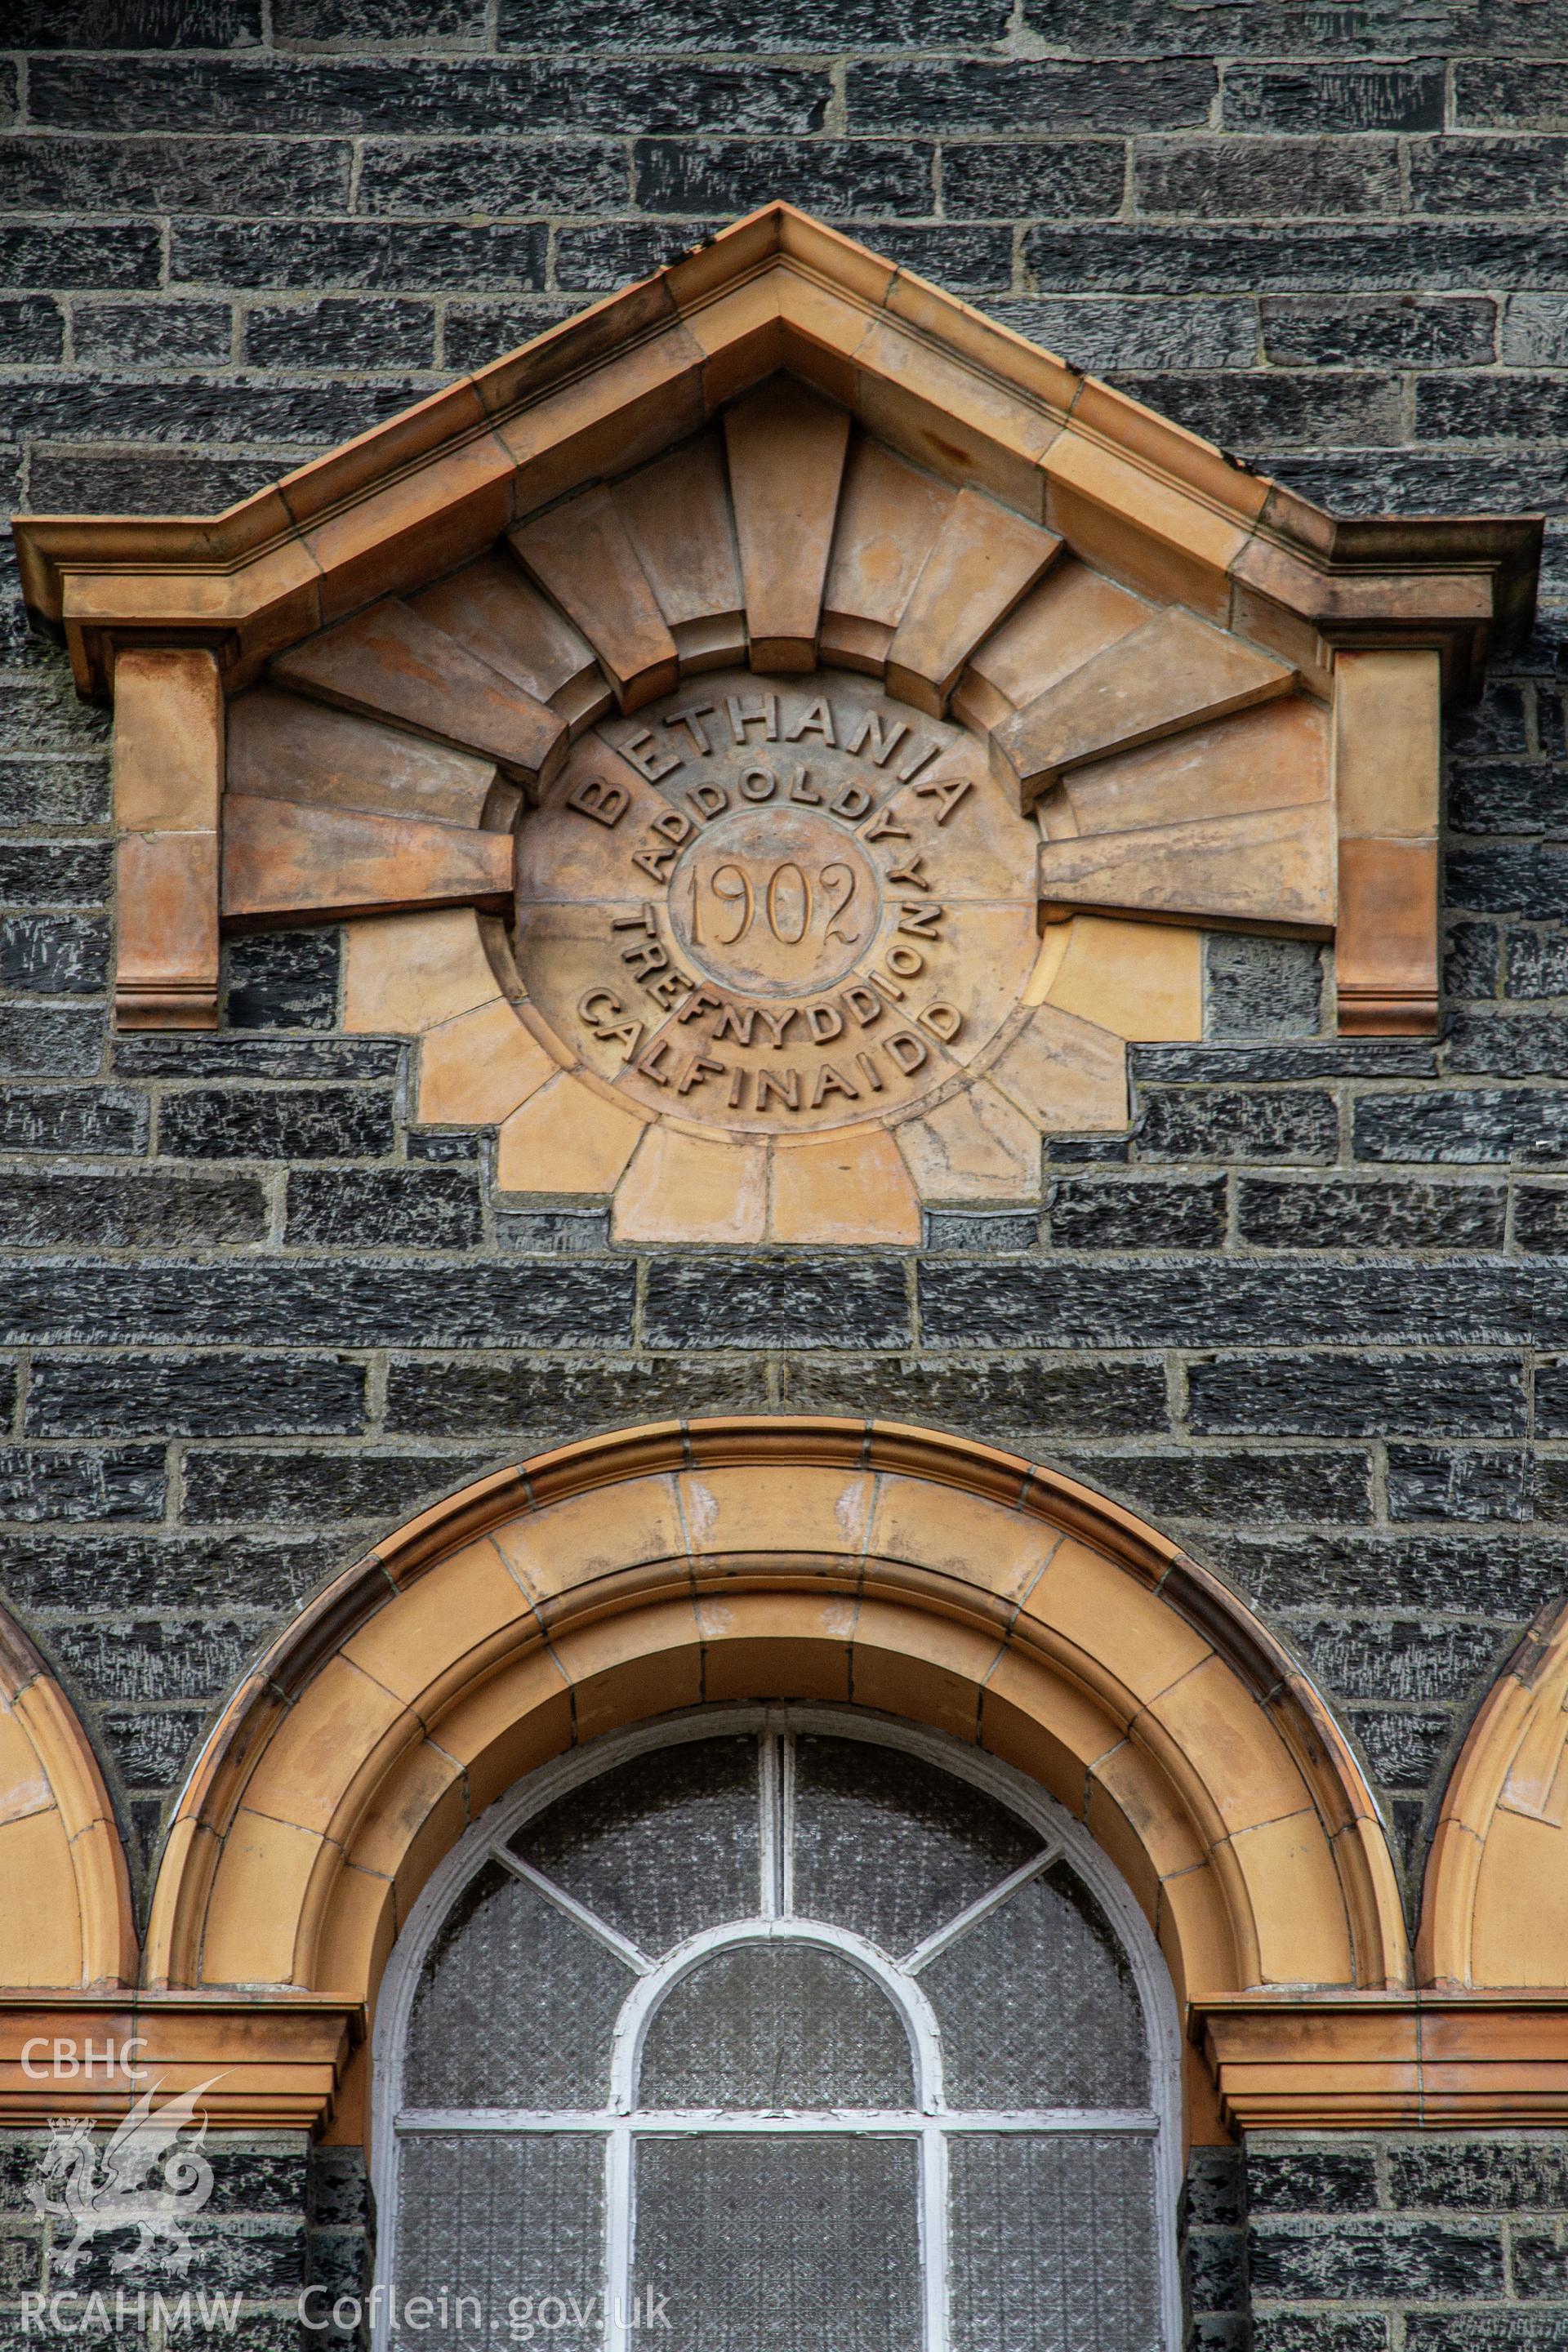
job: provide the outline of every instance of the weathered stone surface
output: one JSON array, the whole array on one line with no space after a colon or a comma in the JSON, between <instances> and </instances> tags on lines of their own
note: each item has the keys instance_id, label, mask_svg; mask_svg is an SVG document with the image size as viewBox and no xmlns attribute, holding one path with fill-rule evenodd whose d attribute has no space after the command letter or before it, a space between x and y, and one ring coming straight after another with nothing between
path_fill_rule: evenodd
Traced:
<instances>
[{"instance_id":1,"label":"weathered stone surface","mask_svg":"<svg viewBox=\"0 0 1568 2352\"><path fill-rule=\"evenodd\" d=\"M1379 2203L1375 2143L1363 2143L1337 2148L1331 2142L1274 2147L1264 2137L1247 2150L1246 2179L1248 2206L1254 2214L1276 2211L1297 2213L1374 2210Z\"/></svg>"},{"instance_id":2,"label":"weathered stone surface","mask_svg":"<svg viewBox=\"0 0 1568 2352\"><path fill-rule=\"evenodd\" d=\"M364 1365L342 1358L217 1354L187 1356L61 1354L37 1363L28 1389L26 1425L28 1435L43 1437L191 1435L353 1434L363 1428L366 1416Z\"/></svg>"},{"instance_id":3,"label":"weathered stone surface","mask_svg":"<svg viewBox=\"0 0 1568 2352\"><path fill-rule=\"evenodd\" d=\"M158 1149L163 1157L174 1159L380 1159L390 1151L393 1139L392 1109L386 1096L370 1089L297 1087L271 1092L239 1087L187 1089L166 1097L159 1115Z\"/></svg>"},{"instance_id":4,"label":"weathered stone surface","mask_svg":"<svg viewBox=\"0 0 1568 2352\"><path fill-rule=\"evenodd\" d=\"M106 1619L163 1609L190 1612L209 1609L282 1614L301 1602L337 1567L347 1563L348 1545L324 1546L319 1534L308 1538L273 1533L222 1536L123 1529L110 1536L58 1529L7 1537L7 1591L20 1608L40 1613L79 1614L83 1592L91 1593L95 1612Z\"/></svg>"},{"instance_id":5,"label":"weathered stone surface","mask_svg":"<svg viewBox=\"0 0 1568 2352\"><path fill-rule=\"evenodd\" d=\"M935 0L782 0L779 9L465 0L13 0L0 115L16 118L0 240L7 502L54 511L212 512L779 194L856 224L872 247L1268 466L1338 512L1550 512L1542 625L1477 708L1450 712L1447 988L1465 1010L1441 1044L1325 1039L1332 971L1317 944L1228 933L1205 944L1205 1045L1133 1053L1141 1138L1054 1136L1048 1202L937 1211L917 1251L627 1255L592 1208L487 1204L489 1133L408 1127L400 1047L341 1035L334 929L229 940L225 1027L210 1038L110 1038L100 1005L110 861L105 713L75 698L62 657L27 635L10 571L0 591L0 1412L5 1594L72 1682L135 1840L151 1841L204 1721L266 1639L379 1528L483 1465L647 1417L750 1410L886 1413L1016 1448L1173 1519L1310 1664L1367 1762L1417 1885L1425 1829L1480 1693L1528 1617L1568 1591L1568 1375L1564 674L1568 250L1563 229L1568 6L1360 0L1315 13L1279 0L1215 15L1168 0L1027 0L1021 13ZM1568 2335L1561 2136L1352 2133L1263 2139L1194 2152L1186 2198L1194 2352L1557 2352ZM300 2141L226 2148L212 2206L222 2280L293 2294L307 2216L310 2275L350 2286L365 2255L363 2171ZM39 2149L0 2139L0 2288L44 2283L26 2189ZM279 2352L300 2332L288 2303L247 2314L234 2340Z\"/></svg>"},{"instance_id":6,"label":"weathered stone surface","mask_svg":"<svg viewBox=\"0 0 1568 2352\"><path fill-rule=\"evenodd\" d=\"M0 1446L0 1516L25 1523L159 1518L164 1507L165 1456L158 1447L61 1448Z\"/></svg>"},{"instance_id":7,"label":"weathered stone surface","mask_svg":"<svg viewBox=\"0 0 1568 2352\"><path fill-rule=\"evenodd\" d=\"M1066 1437L1131 1435L1164 1427L1166 1406L1163 1371L1155 1360L1123 1357L1037 1361L1016 1357L973 1357L952 1363L937 1359L820 1358L801 1355L787 1357L781 1367L781 1395L787 1410L854 1412L869 1409L891 1418L921 1421L979 1436L986 1433L1016 1443L1042 1442L1051 1433Z\"/></svg>"},{"instance_id":8,"label":"weathered stone surface","mask_svg":"<svg viewBox=\"0 0 1568 2352\"><path fill-rule=\"evenodd\" d=\"M1270 1332L1287 1328L1295 1342L1387 1342L1392 1336L1418 1344L1505 1344L1524 1335L1530 1305L1516 1269L1504 1264L1456 1260L1431 1268L1394 1258L1323 1265L1174 1257L1133 1268L1134 1260L1088 1265L1058 1260L1009 1263L1005 1270L964 1259L931 1263L919 1275L922 1330L928 1342L942 1348L1256 1345Z\"/></svg>"},{"instance_id":9,"label":"weathered stone surface","mask_svg":"<svg viewBox=\"0 0 1568 2352\"><path fill-rule=\"evenodd\" d=\"M1313 296L1268 298L1259 305L1264 353L1271 362L1289 367L1411 364L1418 366L1488 365L1494 360L1498 330L1496 303L1488 297L1467 295L1427 299L1409 294L1387 298ZM1516 334L1523 340L1531 331L1522 320ZM1534 298L1517 297L1510 313Z\"/></svg>"},{"instance_id":10,"label":"weathered stone surface","mask_svg":"<svg viewBox=\"0 0 1568 2352\"><path fill-rule=\"evenodd\" d=\"M291 1245L353 1248L470 1249L480 1241L484 1223L477 1174L455 1170L386 1169L349 1173L296 1171L290 1176L287 1193L285 1239Z\"/></svg>"},{"instance_id":11,"label":"weathered stone surface","mask_svg":"<svg viewBox=\"0 0 1568 2352\"><path fill-rule=\"evenodd\" d=\"M1212 1447L1183 1453L1143 1446L1136 1454L1085 1453L1062 1457L1074 1474L1095 1486L1112 1493L1161 1525L1172 1520L1215 1519L1230 1526L1364 1519L1371 1515L1370 1461L1365 1453L1348 1449L1300 1451L1291 1454Z\"/></svg>"},{"instance_id":12,"label":"weathered stone surface","mask_svg":"<svg viewBox=\"0 0 1568 2352\"><path fill-rule=\"evenodd\" d=\"M434 1267L420 1260L291 1258L268 1263L256 1258L215 1264L196 1281L188 1264L136 1265L58 1258L20 1265L0 1299L0 1329L13 1336L111 1346L174 1339L221 1344L442 1347L556 1343L593 1349L629 1339L635 1269L628 1264L551 1259Z\"/></svg>"},{"instance_id":13,"label":"weathered stone surface","mask_svg":"<svg viewBox=\"0 0 1568 2352\"><path fill-rule=\"evenodd\" d=\"M0 1149L14 1152L60 1152L121 1156L146 1151L151 1125L149 1098L127 1087L0 1087Z\"/></svg>"},{"instance_id":14,"label":"weathered stone surface","mask_svg":"<svg viewBox=\"0 0 1568 2352\"><path fill-rule=\"evenodd\" d=\"M871 1256L858 1258L717 1255L691 1259L654 1258L647 1266L643 1332L649 1346L683 1348L692 1344L748 1349L774 1347L894 1348L907 1345L911 1332L908 1274L901 1262Z\"/></svg>"},{"instance_id":15,"label":"weathered stone surface","mask_svg":"<svg viewBox=\"0 0 1568 2352\"><path fill-rule=\"evenodd\" d=\"M1311 1035L1321 1027L1323 953L1310 942L1215 933L1205 940L1205 1035L1214 1039L1275 1038Z\"/></svg>"},{"instance_id":16,"label":"weathered stone surface","mask_svg":"<svg viewBox=\"0 0 1568 2352\"><path fill-rule=\"evenodd\" d=\"M1269 1611L1314 1605L1329 1610L1368 1612L1385 1607L1396 1595L1399 1607L1479 1615L1496 1608L1500 1586L1510 1609L1528 1615L1560 1590L1568 1569L1568 1547L1554 1530L1538 1527L1517 1539L1506 1527L1491 1527L1481 1536L1438 1531L1336 1532L1275 1538L1239 1533L1225 1538L1223 1550L1227 1570L1246 1591ZM1396 1695L1372 1690L1365 1696L1379 1698Z\"/></svg>"},{"instance_id":17,"label":"weathered stone surface","mask_svg":"<svg viewBox=\"0 0 1568 2352\"><path fill-rule=\"evenodd\" d=\"M337 1020L341 961L341 935L333 927L303 931L252 934L229 940L225 952L226 1017L230 1026L245 1029L331 1029Z\"/></svg>"},{"instance_id":18,"label":"weathered stone surface","mask_svg":"<svg viewBox=\"0 0 1568 2352\"><path fill-rule=\"evenodd\" d=\"M766 1381L753 1361L694 1351L627 1360L469 1355L459 1360L394 1357L387 1372L386 1426L393 1431L430 1438L514 1437L533 1448L643 1419L757 1409L766 1402Z\"/></svg>"},{"instance_id":19,"label":"weathered stone surface","mask_svg":"<svg viewBox=\"0 0 1568 2352\"><path fill-rule=\"evenodd\" d=\"M1188 1419L1193 1429L1204 1433L1360 1436L1430 1432L1468 1436L1523 1433L1526 1423L1524 1378L1519 1364L1458 1352L1452 1356L1319 1352L1305 1356L1291 1348L1277 1355L1225 1356L1192 1363L1187 1370Z\"/></svg>"},{"instance_id":20,"label":"weathered stone surface","mask_svg":"<svg viewBox=\"0 0 1568 2352\"><path fill-rule=\"evenodd\" d=\"M1421 1702L1460 1697L1469 1691L1480 1692L1503 1663L1516 1637L1517 1621L1479 1624L1442 1619L1422 1622L1400 1618L1364 1622L1286 1617L1285 1628L1313 1668L1347 1696Z\"/></svg>"},{"instance_id":21,"label":"weathered stone surface","mask_svg":"<svg viewBox=\"0 0 1568 2352\"><path fill-rule=\"evenodd\" d=\"M1151 1088L1143 1091L1143 1112L1135 1138L1140 1159L1165 1160L1328 1161L1338 1155L1339 1124L1337 1108L1329 1095L1310 1092L1247 1093L1213 1089L1190 1092Z\"/></svg>"},{"instance_id":22,"label":"weathered stone surface","mask_svg":"<svg viewBox=\"0 0 1568 2352\"><path fill-rule=\"evenodd\" d=\"M1425 1182L1409 1179L1363 1180L1354 1178L1281 1179L1245 1176L1236 1183L1237 1231L1251 1244L1278 1248L1343 1248L1347 1247L1499 1249L1502 1245L1508 1202L1502 1186L1491 1183Z\"/></svg>"},{"instance_id":23,"label":"weathered stone surface","mask_svg":"<svg viewBox=\"0 0 1568 2352\"><path fill-rule=\"evenodd\" d=\"M1226 1212L1225 1179L1216 1177L1195 1181L1104 1177L1059 1180L1051 1191L1047 1230L1050 1244L1057 1249L1200 1249L1218 1247L1224 1239Z\"/></svg>"},{"instance_id":24,"label":"weathered stone surface","mask_svg":"<svg viewBox=\"0 0 1568 2352\"><path fill-rule=\"evenodd\" d=\"M419 1454L405 1446L388 1454L363 1449L348 1457L325 1451L226 1450L216 1447L191 1454L185 1470L184 1516L193 1525L240 1523L258 1525L345 1528L363 1520L391 1527L501 1465L493 1453Z\"/></svg>"},{"instance_id":25,"label":"weathered stone surface","mask_svg":"<svg viewBox=\"0 0 1568 2352\"><path fill-rule=\"evenodd\" d=\"M1534 1511L1534 1465L1529 1454L1521 1448L1420 1446L1395 1444L1387 1449L1388 1516L1394 1520L1525 1521Z\"/></svg>"},{"instance_id":26,"label":"weathered stone surface","mask_svg":"<svg viewBox=\"0 0 1568 2352\"><path fill-rule=\"evenodd\" d=\"M39 1169L0 1171L0 1241L15 1246L141 1246L157 1249L260 1241L268 1229L267 1203L259 1182L251 1176L196 1177L160 1171L114 1176Z\"/></svg>"},{"instance_id":27,"label":"weathered stone surface","mask_svg":"<svg viewBox=\"0 0 1568 2352\"><path fill-rule=\"evenodd\" d=\"M1445 2226L1391 2220L1379 2223L1310 2228L1271 2221L1254 2224L1251 2256L1255 2288L1263 2294L1295 2299L1350 2299L1372 2294L1401 2294L1423 2300L1500 2293L1504 2277L1500 2235L1479 2227Z\"/></svg>"}]
</instances>

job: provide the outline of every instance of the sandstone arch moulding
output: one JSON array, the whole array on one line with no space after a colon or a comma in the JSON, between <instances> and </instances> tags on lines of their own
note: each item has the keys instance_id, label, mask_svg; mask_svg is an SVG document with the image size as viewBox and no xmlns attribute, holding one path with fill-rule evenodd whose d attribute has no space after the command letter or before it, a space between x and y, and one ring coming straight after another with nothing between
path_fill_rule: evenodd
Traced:
<instances>
[{"instance_id":1,"label":"sandstone arch moulding","mask_svg":"<svg viewBox=\"0 0 1568 2352\"><path fill-rule=\"evenodd\" d=\"M1529 521L1339 521L787 206L772 205L694 254L210 522L30 519L16 526L31 606L68 641L82 691L115 700L120 1020L136 1026L212 1023L222 926L348 920L348 1023L420 1039L419 1118L495 1126L503 1188L613 1202L622 1240L910 1242L926 1202L1033 1198L1043 1135L1125 1125L1127 1041L1198 1034L1200 926L1256 928L1334 940L1342 1028L1428 1031L1436 1020L1436 828L1441 697L1473 690L1488 649L1527 624L1540 530Z\"/></svg>"},{"instance_id":2,"label":"sandstone arch moulding","mask_svg":"<svg viewBox=\"0 0 1568 2352\"><path fill-rule=\"evenodd\" d=\"M1192 2020L1224 2002L1299 1996L1305 1986L1398 2000L1409 1976L1405 1932L1384 1832L1354 1759L1317 1694L1229 1592L1148 1527L1077 1484L1003 1453L897 1423L760 1417L644 1427L567 1447L480 1482L400 1531L330 1586L261 1661L214 1730L184 1792L156 1885L144 1962L153 1997L373 2005L388 1951L421 1886L466 1827L521 1775L571 1746L632 1722L710 1702L787 1698L858 1704L973 1741L1038 1780L1084 1822L1119 1866L1152 1923Z\"/></svg>"},{"instance_id":3,"label":"sandstone arch moulding","mask_svg":"<svg viewBox=\"0 0 1568 2352\"><path fill-rule=\"evenodd\" d=\"M307 2125L327 2110L357 2035L355 2006L312 1997L215 1999L146 1990L124 1843L91 1742L56 1675L20 1627L0 1610L0 2125L38 2125L63 2114L109 2117L122 2114L148 2081L173 2092L225 2077L214 2115L241 2125Z\"/></svg>"},{"instance_id":4,"label":"sandstone arch moulding","mask_svg":"<svg viewBox=\"0 0 1568 2352\"><path fill-rule=\"evenodd\" d=\"M94 1750L79 1717L55 1675L21 1628L0 1610L0 1881L10 1892L0 1910L0 1987L58 1991L119 1989L136 1980L138 1949L125 1857L118 1824Z\"/></svg>"},{"instance_id":5,"label":"sandstone arch moulding","mask_svg":"<svg viewBox=\"0 0 1568 2352\"><path fill-rule=\"evenodd\" d=\"M1511 1987L1568 1992L1568 1601L1543 1609L1477 1713L1445 1796L1426 1871L1418 1958L1423 1982L1448 1988Z\"/></svg>"}]
</instances>

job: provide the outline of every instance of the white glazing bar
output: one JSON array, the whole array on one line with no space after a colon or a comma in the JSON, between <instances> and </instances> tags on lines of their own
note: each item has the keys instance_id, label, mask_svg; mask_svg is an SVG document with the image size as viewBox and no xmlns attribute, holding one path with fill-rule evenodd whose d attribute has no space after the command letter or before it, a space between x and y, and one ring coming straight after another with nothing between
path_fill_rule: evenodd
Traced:
<instances>
[{"instance_id":1,"label":"white glazing bar","mask_svg":"<svg viewBox=\"0 0 1568 2352\"><path fill-rule=\"evenodd\" d=\"M787 1728L779 1738L780 1771L779 1850L780 1868L780 1909L784 1917L795 1916L795 1867L796 1790L797 1785L795 1733Z\"/></svg>"},{"instance_id":2,"label":"white glazing bar","mask_svg":"<svg viewBox=\"0 0 1568 2352\"><path fill-rule=\"evenodd\" d=\"M1060 1848L1047 1846L1037 1856L1016 1868L930 1936L900 1964L911 1974L919 1970L984 1916L1008 1899L1020 1887L1043 1872L1058 1856Z\"/></svg>"},{"instance_id":3,"label":"white glazing bar","mask_svg":"<svg viewBox=\"0 0 1568 2352\"><path fill-rule=\"evenodd\" d=\"M544 1895L552 1903L612 1950L640 1976L649 1974L657 1964L637 1946L542 1873L500 1845L493 1849L494 1859Z\"/></svg>"},{"instance_id":4,"label":"white glazing bar","mask_svg":"<svg viewBox=\"0 0 1568 2352\"><path fill-rule=\"evenodd\" d=\"M948 2171L946 2141L942 2128L929 2121L921 2132L921 2233L925 2352L948 2352Z\"/></svg>"},{"instance_id":5,"label":"white glazing bar","mask_svg":"<svg viewBox=\"0 0 1568 2352\"><path fill-rule=\"evenodd\" d=\"M770 1919L778 1916L781 1906L781 1860L779 1830L781 1805L781 1742L778 1734L767 1730L759 1738L760 1916Z\"/></svg>"},{"instance_id":6,"label":"white glazing bar","mask_svg":"<svg viewBox=\"0 0 1568 2352\"><path fill-rule=\"evenodd\" d=\"M618 2118L609 2133L605 2154L605 2338L606 2352L624 2352L631 2342L633 2235L633 2146L630 2129Z\"/></svg>"},{"instance_id":7,"label":"white glazing bar","mask_svg":"<svg viewBox=\"0 0 1568 2352\"><path fill-rule=\"evenodd\" d=\"M648 2110L625 2114L607 2112L526 2112L495 2109L405 2109L395 2120L398 2135L576 2134L616 2131L625 2126L642 2133L707 2135L839 2134L852 2132L911 2134L929 2127L946 2133L1095 2135L1154 2135L1160 2120L1152 2109L1062 2109L998 2113L966 2111L932 2113L911 2110L837 2110L749 2114L715 2110Z\"/></svg>"}]
</instances>

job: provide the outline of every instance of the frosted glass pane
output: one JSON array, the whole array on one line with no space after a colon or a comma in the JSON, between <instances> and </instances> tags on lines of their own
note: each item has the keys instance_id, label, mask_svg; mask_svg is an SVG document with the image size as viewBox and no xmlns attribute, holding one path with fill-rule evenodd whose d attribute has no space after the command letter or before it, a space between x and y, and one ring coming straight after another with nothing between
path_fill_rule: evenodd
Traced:
<instances>
[{"instance_id":1,"label":"frosted glass pane","mask_svg":"<svg viewBox=\"0 0 1568 2352\"><path fill-rule=\"evenodd\" d=\"M957 2137L950 2145L952 2352L1160 2352L1152 2147L1145 2138L1011 2136Z\"/></svg>"},{"instance_id":2,"label":"frosted glass pane","mask_svg":"<svg viewBox=\"0 0 1568 2352\"><path fill-rule=\"evenodd\" d=\"M502 2138L442 2135L406 2140L402 2146L396 2250L397 2310L412 2296L428 2296L436 2305L434 2324L393 2334L400 2352L439 2347L441 2352L478 2352L509 2341L509 2307L514 2296L561 2297L568 2316L544 2338L563 2352L596 2352L602 2341L604 2243L604 2140L564 2135ZM479 2299L479 2323L469 2305L458 2310L458 2296ZM447 2295L448 2324L441 2326L439 2296ZM582 2322L570 2316L573 2296Z\"/></svg>"},{"instance_id":3,"label":"frosted glass pane","mask_svg":"<svg viewBox=\"0 0 1568 2352\"><path fill-rule=\"evenodd\" d=\"M760 1848L757 1742L749 1737L701 1740L635 1758L575 1790L531 1822L511 1840L511 1849L653 1957L700 1928L757 1915L760 1908Z\"/></svg>"},{"instance_id":4,"label":"frosted glass pane","mask_svg":"<svg viewBox=\"0 0 1568 2352\"><path fill-rule=\"evenodd\" d=\"M806 1735L797 1740L795 1825L795 1909L798 1915L853 1927L895 1957L902 1955L1039 1850L1042 1841L1026 1823L973 1787L901 1750L834 1738Z\"/></svg>"},{"instance_id":5,"label":"frosted glass pane","mask_svg":"<svg viewBox=\"0 0 1568 2352\"><path fill-rule=\"evenodd\" d=\"M1146 2105L1149 2099L1149 2068L1140 2002L1126 1962L1101 1910L1064 1865L1057 1864L1018 1890L928 1963L918 1978L937 2012L943 2044L946 2095L953 2107L1011 2110L1059 2106Z\"/></svg>"},{"instance_id":6,"label":"frosted glass pane","mask_svg":"<svg viewBox=\"0 0 1568 2352\"><path fill-rule=\"evenodd\" d=\"M770 1942L728 1948L711 1956L674 1986L649 2025L642 2059L640 2105L646 2108L702 2107L733 2111L866 2107L909 2109L913 2104L912 2060L906 2029L879 1988L841 1955L806 1946Z\"/></svg>"},{"instance_id":7,"label":"frosted glass pane","mask_svg":"<svg viewBox=\"0 0 1568 2352\"><path fill-rule=\"evenodd\" d=\"M436 1939L423 1971L410 2025L404 2098L412 2106L512 2106L536 2110L602 2107L609 2099L609 2049L615 2019L636 1976L607 1948L537 1890L492 1862L465 1889Z\"/></svg>"},{"instance_id":8,"label":"frosted glass pane","mask_svg":"<svg viewBox=\"0 0 1568 2352\"><path fill-rule=\"evenodd\" d=\"M664 2315L670 2324L647 2335L671 2352L921 2352L916 2150L910 2140L761 2137L724 2137L645 2139L638 2144L634 2285L668 2297Z\"/></svg>"}]
</instances>

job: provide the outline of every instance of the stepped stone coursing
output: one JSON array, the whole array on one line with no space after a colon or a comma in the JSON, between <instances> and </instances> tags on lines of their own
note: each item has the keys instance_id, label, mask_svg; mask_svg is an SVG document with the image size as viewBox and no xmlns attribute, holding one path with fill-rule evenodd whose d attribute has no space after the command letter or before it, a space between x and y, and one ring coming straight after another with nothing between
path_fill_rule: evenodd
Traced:
<instances>
[{"instance_id":1,"label":"stepped stone coursing","mask_svg":"<svg viewBox=\"0 0 1568 2352\"><path fill-rule=\"evenodd\" d=\"M542 1444L669 1412L871 1410L1016 1446L1143 1510L1246 1595L1331 1696L1396 1828L1410 1907L1465 1729L1530 1618L1568 1587L1568 1339L1560 1263L1568 1232L1563 570L1568 310L1555 193L1568 98L1561 9L1235 13L1231 23L1149 0L1117 16L1059 0L1023 7L641 11L452 1L438 14L321 0L47 8L19 0L0 37L8 195L0 235L5 484L26 509L204 513L228 505L778 194L800 203L1339 511L1550 511L1540 624L1448 730L1442 870L1447 924L1442 1036L1336 1040L1333 959L1320 941L1199 931L1180 983L1191 1021L1131 1045L1127 1120L1047 1137L1037 1202L939 1202L880 1246L705 1249L614 1235L609 1206L499 1184L488 1110L431 1122L401 1024L360 1018L363 913L335 904L310 929L256 929L224 942L216 1032L132 1036L110 1029L112 877L105 721L9 601L0 703L0 1583L89 1725L140 1885L202 1727L251 1657L327 1576L423 1504ZM1197 2343L1268 2352L1543 2352L1568 2330L1562 2134L1338 2134L1194 2154L1187 2234ZM283 2138L258 2143L237 2208L209 2224L257 2306L236 2343L284 2346L296 2276L355 2276L365 2217L346 2168ZM7 2148L3 2244L8 2303L47 2275L22 2142ZM447 816L465 909L502 877ZM547 703L568 732L595 724L565 650ZM1051 845L1065 883L1102 850L1083 817ZM314 729L377 722L289 688ZM1274 728L1272 702L1224 726Z\"/></svg>"}]
</instances>

